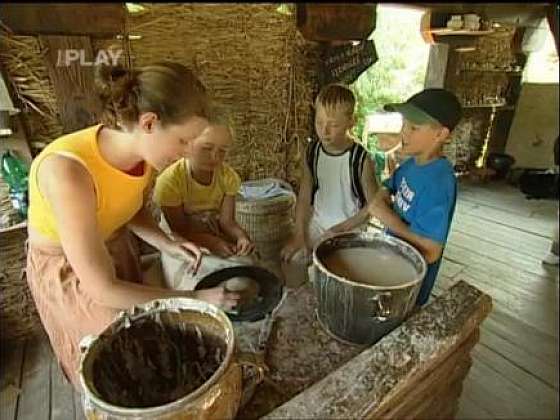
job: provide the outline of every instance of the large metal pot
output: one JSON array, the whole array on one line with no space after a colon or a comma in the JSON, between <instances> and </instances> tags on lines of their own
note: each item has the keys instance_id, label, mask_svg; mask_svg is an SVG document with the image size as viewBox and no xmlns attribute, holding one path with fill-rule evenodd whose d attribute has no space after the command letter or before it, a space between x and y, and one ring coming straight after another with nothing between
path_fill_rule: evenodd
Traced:
<instances>
[{"instance_id":1,"label":"large metal pot","mask_svg":"<svg viewBox=\"0 0 560 420\"><path fill-rule=\"evenodd\" d=\"M409 311L413 308L423 279L426 273L427 266L423 257L414 247L399 239L380 232L349 232L334 235L318 243L313 252L313 282L319 304L318 319L326 330L340 340L351 343L365 345L373 344L401 323ZM364 248L370 248L384 252L390 252L405 258L414 268L414 277L401 284L389 286L381 286L356 282L351 279L341 277L329 271L324 264L325 258L334 251L346 248ZM372 273L377 268L372 266Z\"/></svg>"},{"instance_id":2,"label":"large metal pot","mask_svg":"<svg viewBox=\"0 0 560 420\"><path fill-rule=\"evenodd\" d=\"M202 301L185 298L175 298L151 301L145 304L136 306L130 311L125 311L98 336L86 336L81 342L80 382L83 390L82 399L85 414L88 419L101 420L149 419L154 420L211 419L217 418L230 419L235 417L242 398L242 365L257 367L258 383L263 379L263 367L240 355L236 354L234 329L226 314L215 306ZM191 392L163 405L140 408L118 406L107 401L96 386L94 378L96 362L99 358L103 347L111 343L112 337L145 317L151 317L169 325L191 324L204 334L208 331L220 339L225 347L225 354L222 361L211 377L199 387Z\"/></svg>"}]
</instances>

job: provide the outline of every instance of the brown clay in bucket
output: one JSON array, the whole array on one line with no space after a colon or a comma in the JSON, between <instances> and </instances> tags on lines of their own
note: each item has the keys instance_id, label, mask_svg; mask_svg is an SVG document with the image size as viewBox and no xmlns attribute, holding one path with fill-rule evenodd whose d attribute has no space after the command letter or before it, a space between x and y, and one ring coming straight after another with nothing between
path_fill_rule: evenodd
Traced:
<instances>
[{"instance_id":1,"label":"brown clay in bucket","mask_svg":"<svg viewBox=\"0 0 560 420\"><path fill-rule=\"evenodd\" d=\"M104 342L93 365L93 383L100 397L115 406L141 408L158 406L172 402L194 391L207 381L220 366L226 354L226 345L222 338L198 326L186 323L170 324L157 315L136 320L127 328L123 328Z\"/></svg>"}]
</instances>

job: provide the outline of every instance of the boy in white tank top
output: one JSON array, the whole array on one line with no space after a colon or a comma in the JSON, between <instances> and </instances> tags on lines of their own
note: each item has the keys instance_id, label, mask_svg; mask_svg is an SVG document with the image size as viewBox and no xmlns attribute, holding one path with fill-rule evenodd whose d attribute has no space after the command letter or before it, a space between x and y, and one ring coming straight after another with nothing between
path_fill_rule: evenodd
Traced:
<instances>
[{"instance_id":1,"label":"boy in white tank top","mask_svg":"<svg viewBox=\"0 0 560 420\"><path fill-rule=\"evenodd\" d=\"M367 203L373 198L377 190L374 163L364 148L355 142L349 133L355 122L354 111L356 100L351 90L341 84L329 84L322 89L315 102L315 128L319 140L309 143L303 162L303 174L296 207L296 220L295 233L280 253L284 261L308 259L313 248L323 235L353 230L368 221Z\"/></svg>"}]
</instances>

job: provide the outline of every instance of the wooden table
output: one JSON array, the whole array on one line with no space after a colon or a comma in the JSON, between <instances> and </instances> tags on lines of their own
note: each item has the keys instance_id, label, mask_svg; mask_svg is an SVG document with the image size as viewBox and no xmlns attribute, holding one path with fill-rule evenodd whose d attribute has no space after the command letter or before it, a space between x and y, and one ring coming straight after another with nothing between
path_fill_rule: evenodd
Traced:
<instances>
[{"instance_id":1,"label":"wooden table","mask_svg":"<svg viewBox=\"0 0 560 420\"><path fill-rule=\"evenodd\" d=\"M451 418L457 409L463 381L471 365L470 351L478 341L480 324L491 311L491 298L462 280L449 290L426 306L374 345L368 348L343 344L326 333L320 326L315 314L317 303L309 282L291 292L279 312L275 327L269 341L266 359L269 370L266 381L260 385L251 401L239 413L239 418L363 418Z\"/></svg>"}]
</instances>

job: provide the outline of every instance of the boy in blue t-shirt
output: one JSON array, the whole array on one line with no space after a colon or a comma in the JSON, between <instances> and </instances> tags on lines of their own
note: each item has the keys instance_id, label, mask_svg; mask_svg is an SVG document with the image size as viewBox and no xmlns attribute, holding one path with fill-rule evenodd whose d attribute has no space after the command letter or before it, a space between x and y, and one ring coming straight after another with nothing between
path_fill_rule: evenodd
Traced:
<instances>
[{"instance_id":1,"label":"boy in blue t-shirt","mask_svg":"<svg viewBox=\"0 0 560 420\"><path fill-rule=\"evenodd\" d=\"M411 157L402 163L392 176L383 183L383 188L376 195L369 208L370 215L380 220L390 233L408 242L420 251L428 264L428 270L422 284L416 303L419 307L427 302L438 272L455 207L457 190L455 174L452 165L442 154L442 148L460 119L462 112L461 106L455 95L443 89L426 89L410 97L405 103L385 105L385 110L401 112L404 122L402 132L402 154Z\"/></svg>"}]
</instances>

